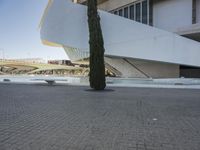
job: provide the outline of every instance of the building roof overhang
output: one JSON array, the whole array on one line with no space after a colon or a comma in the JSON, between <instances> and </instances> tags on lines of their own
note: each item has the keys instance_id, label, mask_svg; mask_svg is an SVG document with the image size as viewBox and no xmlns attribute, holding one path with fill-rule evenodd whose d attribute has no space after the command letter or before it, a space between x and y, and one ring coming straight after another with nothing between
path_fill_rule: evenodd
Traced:
<instances>
[{"instance_id":1,"label":"building roof overhang","mask_svg":"<svg viewBox=\"0 0 200 150\"><path fill-rule=\"evenodd\" d=\"M126 57L145 60L161 62L191 66L195 66L200 67L200 43L181 36L175 33L169 32L136 22L128 19L99 10L99 14L101 18L101 22L102 30L104 38L105 51L105 55L120 57ZM88 43L89 39L89 35L87 19L87 7L83 5L76 4L66 0L57 0L50 3L51 7L48 7L43 19L41 27L41 38L43 41L47 41L51 43L55 43L64 47L70 47L75 49L73 50L78 50L77 58L80 51L84 53L89 53L89 45ZM198 26L193 29L198 31ZM183 32L181 29L179 33Z\"/></svg>"}]
</instances>

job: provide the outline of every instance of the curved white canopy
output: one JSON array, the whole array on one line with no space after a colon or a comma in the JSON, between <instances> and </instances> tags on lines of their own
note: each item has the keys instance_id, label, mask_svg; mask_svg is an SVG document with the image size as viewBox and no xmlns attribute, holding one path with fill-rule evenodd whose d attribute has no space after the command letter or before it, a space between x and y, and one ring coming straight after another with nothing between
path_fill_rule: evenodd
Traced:
<instances>
[{"instance_id":1,"label":"curved white canopy","mask_svg":"<svg viewBox=\"0 0 200 150\"><path fill-rule=\"evenodd\" d=\"M146 25L115 15L103 11L99 11L104 39L105 47L105 55L120 57L134 58L139 59L148 60L171 63L175 64L179 64L191 66L196 66L200 67L200 43L180 36L174 33L172 33L162 30ZM88 31L87 14L87 7L82 5L73 3L67 0L51 0L47 10L42 21L41 28L41 38L42 40L61 45L65 48L66 51L70 50L71 53L73 53L73 48L75 53L82 53L81 56L88 57L89 48L88 39L89 35ZM82 57L77 57L77 59Z\"/></svg>"}]
</instances>

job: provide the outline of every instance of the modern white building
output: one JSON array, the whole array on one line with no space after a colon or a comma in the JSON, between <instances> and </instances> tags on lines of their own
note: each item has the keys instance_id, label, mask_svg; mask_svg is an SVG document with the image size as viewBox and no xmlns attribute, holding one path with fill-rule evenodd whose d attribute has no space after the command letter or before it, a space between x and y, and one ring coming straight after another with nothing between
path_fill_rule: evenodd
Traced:
<instances>
[{"instance_id":1,"label":"modern white building","mask_svg":"<svg viewBox=\"0 0 200 150\"><path fill-rule=\"evenodd\" d=\"M200 77L200 0L122 0L99 0L98 4L105 46L105 59L106 67L117 75L123 77L160 78L181 77L179 76L190 77ZM64 48L69 57L73 61L77 61L88 58L89 54L87 14L86 0L77 0L73 2L70 0L50 0L41 21L41 38L44 44L47 44L53 46L60 46Z\"/></svg>"}]
</instances>

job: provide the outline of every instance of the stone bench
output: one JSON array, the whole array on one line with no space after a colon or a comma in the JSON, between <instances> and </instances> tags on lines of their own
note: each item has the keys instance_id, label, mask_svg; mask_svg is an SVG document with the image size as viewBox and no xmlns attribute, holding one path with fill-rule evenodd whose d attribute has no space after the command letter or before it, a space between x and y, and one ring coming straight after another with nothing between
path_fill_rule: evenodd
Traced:
<instances>
[{"instance_id":1,"label":"stone bench","mask_svg":"<svg viewBox=\"0 0 200 150\"><path fill-rule=\"evenodd\" d=\"M59 79L33 79L33 81L44 81L48 83L48 85L52 85L56 83L56 81L67 81L69 80Z\"/></svg>"}]
</instances>

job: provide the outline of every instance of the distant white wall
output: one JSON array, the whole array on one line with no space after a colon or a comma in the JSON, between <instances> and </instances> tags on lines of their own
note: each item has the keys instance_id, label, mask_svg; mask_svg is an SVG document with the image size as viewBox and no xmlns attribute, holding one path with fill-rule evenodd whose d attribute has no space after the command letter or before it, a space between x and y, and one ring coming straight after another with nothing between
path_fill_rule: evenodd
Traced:
<instances>
[{"instance_id":1,"label":"distant white wall","mask_svg":"<svg viewBox=\"0 0 200 150\"><path fill-rule=\"evenodd\" d=\"M197 0L196 9L196 18L197 16L196 20L197 18L197 23L200 23L200 0Z\"/></svg>"},{"instance_id":2,"label":"distant white wall","mask_svg":"<svg viewBox=\"0 0 200 150\"><path fill-rule=\"evenodd\" d=\"M164 0L160 1L156 1L153 6L153 25L156 27L170 31L177 31L178 28L186 27L191 25L192 23L192 0Z\"/></svg>"}]
</instances>

